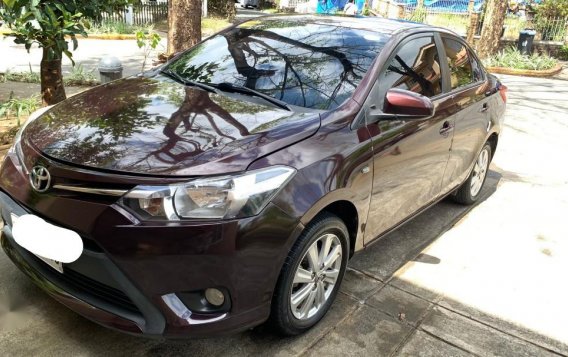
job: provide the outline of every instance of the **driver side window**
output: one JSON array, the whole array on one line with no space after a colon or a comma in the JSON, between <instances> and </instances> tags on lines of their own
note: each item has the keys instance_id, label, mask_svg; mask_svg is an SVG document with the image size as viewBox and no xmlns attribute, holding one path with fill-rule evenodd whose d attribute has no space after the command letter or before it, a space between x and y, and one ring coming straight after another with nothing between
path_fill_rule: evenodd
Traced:
<instances>
[{"instance_id":1,"label":"driver side window","mask_svg":"<svg viewBox=\"0 0 568 357\"><path fill-rule=\"evenodd\" d=\"M438 51L433 36L427 36L410 40L399 49L395 56L387 66L385 73L379 79L381 105L388 90L392 88L397 88L411 91L428 97L432 97L442 93L442 80L441 69Z\"/></svg>"}]
</instances>

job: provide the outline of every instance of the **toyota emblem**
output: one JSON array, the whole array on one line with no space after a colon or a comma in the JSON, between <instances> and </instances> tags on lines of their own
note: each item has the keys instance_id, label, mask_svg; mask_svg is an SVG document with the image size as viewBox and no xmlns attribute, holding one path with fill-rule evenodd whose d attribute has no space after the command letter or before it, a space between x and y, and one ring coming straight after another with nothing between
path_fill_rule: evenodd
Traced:
<instances>
[{"instance_id":1,"label":"toyota emblem","mask_svg":"<svg viewBox=\"0 0 568 357\"><path fill-rule=\"evenodd\" d=\"M46 192L50 188L51 182L51 177L49 171L45 167L41 166L36 166L31 170L30 177L30 183L34 190L40 193Z\"/></svg>"}]
</instances>

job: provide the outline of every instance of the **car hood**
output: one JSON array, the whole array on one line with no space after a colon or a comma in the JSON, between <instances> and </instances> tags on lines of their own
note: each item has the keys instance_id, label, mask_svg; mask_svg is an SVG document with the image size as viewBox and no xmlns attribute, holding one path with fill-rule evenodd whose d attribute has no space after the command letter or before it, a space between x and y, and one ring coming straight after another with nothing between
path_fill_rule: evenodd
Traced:
<instances>
[{"instance_id":1,"label":"car hood","mask_svg":"<svg viewBox=\"0 0 568 357\"><path fill-rule=\"evenodd\" d=\"M100 86L72 97L56 106L29 124L24 132L23 139L50 158L75 165L127 173L174 176L212 175L243 171L256 159L315 134L320 125L319 113L298 113L254 103L254 98L236 94L219 95L191 87L187 87L162 76L152 77L132 77Z\"/></svg>"}]
</instances>

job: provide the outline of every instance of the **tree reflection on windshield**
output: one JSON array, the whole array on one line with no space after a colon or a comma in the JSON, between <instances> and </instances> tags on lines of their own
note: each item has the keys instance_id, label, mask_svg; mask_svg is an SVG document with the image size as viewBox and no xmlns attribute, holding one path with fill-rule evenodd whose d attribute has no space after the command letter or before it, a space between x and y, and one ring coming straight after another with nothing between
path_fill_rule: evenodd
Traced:
<instances>
[{"instance_id":1,"label":"tree reflection on windshield","mask_svg":"<svg viewBox=\"0 0 568 357\"><path fill-rule=\"evenodd\" d=\"M349 98L367 71L386 41L386 37L378 33L346 27L324 21L314 22L273 19L257 24L246 23L217 35L185 53L167 67L188 79L209 83L219 83L226 82L244 86L264 93L292 105L318 109L333 109Z\"/></svg>"}]
</instances>

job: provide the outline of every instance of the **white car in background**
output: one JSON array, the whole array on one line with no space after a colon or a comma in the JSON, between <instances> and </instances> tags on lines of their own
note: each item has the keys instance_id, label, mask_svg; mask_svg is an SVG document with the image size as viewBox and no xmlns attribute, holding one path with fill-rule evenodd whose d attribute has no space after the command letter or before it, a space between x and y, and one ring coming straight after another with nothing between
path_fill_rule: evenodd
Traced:
<instances>
[{"instance_id":1,"label":"white car in background","mask_svg":"<svg viewBox=\"0 0 568 357\"><path fill-rule=\"evenodd\" d=\"M259 0L236 0L235 3L237 5L242 8L250 8L248 7L258 8L259 4Z\"/></svg>"}]
</instances>

